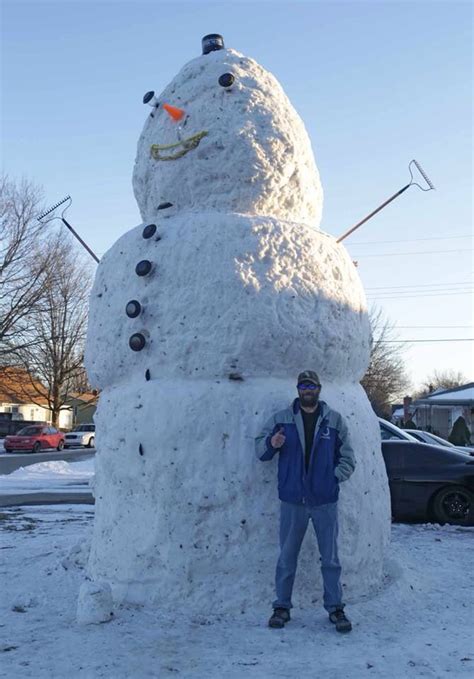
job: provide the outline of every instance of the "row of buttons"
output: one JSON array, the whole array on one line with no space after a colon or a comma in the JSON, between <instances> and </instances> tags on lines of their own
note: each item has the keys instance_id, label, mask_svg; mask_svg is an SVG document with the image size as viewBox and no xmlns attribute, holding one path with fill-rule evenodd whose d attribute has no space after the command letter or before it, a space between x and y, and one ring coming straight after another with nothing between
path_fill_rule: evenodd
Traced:
<instances>
[{"instance_id":1,"label":"row of buttons","mask_svg":"<svg viewBox=\"0 0 474 679\"><path fill-rule=\"evenodd\" d=\"M132 350L136 352L140 351L146 346L146 337L141 333L133 333L129 339L129 345ZM138 300L131 300L126 304L125 311L126 315L130 318L137 318L142 311L142 306ZM151 273L153 266L151 261L147 260L142 260L135 266L135 272L138 276L143 277L148 275ZM155 234L157 228L155 224L149 224L143 228L142 235L144 239L152 238ZM161 236L157 236L156 240L160 240Z\"/></svg>"}]
</instances>

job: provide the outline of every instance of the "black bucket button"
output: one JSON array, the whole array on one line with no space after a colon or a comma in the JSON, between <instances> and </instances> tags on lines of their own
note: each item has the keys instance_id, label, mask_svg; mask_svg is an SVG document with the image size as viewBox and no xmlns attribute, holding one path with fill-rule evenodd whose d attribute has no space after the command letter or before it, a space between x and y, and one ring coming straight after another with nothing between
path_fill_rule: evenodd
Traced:
<instances>
[{"instance_id":1,"label":"black bucket button","mask_svg":"<svg viewBox=\"0 0 474 679\"><path fill-rule=\"evenodd\" d=\"M142 309L141 304L136 300L132 300L127 303L125 310L126 314L129 318L136 318L141 313Z\"/></svg>"},{"instance_id":2,"label":"black bucket button","mask_svg":"<svg viewBox=\"0 0 474 679\"><path fill-rule=\"evenodd\" d=\"M134 333L129 339L129 345L132 350L136 352L141 351L145 346L146 340L143 334L139 333Z\"/></svg>"},{"instance_id":3,"label":"black bucket button","mask_svg":"<svg viewBox=\"0 0 474 679\"><path fill-rule=\"evenodd\" d=\"M152 263L148 260L141 260L136 266L135 271L138 276L144 276L148 275L151 271L152 267Z\"/></svg>"},{"instance_id":4,"label":"black bucket button","mask_svg":"<svg viewBox=\"0 0 474 679\"><path fill-rule=\"evenodd\" d=\"M155 233L157 228L155 224L148 224L148 225L144 227L142 234L142 235L144 239L148 239L152 237Z\"/></svg>"}]
</instances>

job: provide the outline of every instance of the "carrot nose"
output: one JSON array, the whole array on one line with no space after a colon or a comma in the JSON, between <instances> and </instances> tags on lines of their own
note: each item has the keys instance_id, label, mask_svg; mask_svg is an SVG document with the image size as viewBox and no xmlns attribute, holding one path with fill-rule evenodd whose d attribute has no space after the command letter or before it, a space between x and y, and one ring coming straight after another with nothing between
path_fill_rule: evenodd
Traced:
<instances>
[{"instance_id":1,"label":"carrot nose","mask_svg":"<svg viewBox=\"0 0 474 679\"><path fill-rule=\"evenodd\" d=\"M185 114L185 111L179 108L173 106L166 103L165 102L162 106L168 113L173 120L177 122L182 119Z\"/></svg>"}]
</instances>

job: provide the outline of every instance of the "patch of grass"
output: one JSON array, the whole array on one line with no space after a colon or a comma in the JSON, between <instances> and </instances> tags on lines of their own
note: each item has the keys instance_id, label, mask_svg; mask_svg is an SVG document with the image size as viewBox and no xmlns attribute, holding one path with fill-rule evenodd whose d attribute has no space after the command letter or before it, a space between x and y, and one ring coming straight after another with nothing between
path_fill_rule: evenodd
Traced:
<instances>
[{"instance_id":1,"label":"patch of grass","mask_svg":"<svg viewBox=\"0 0 474 679\"><path fill-rule=\"evenodd\" d=\"M0 515L0 530L12 532L25 531L32 531L39 525L40 521L31 517L26 516L20 512L10 513L1 512Z\"/></svg>"}]
</instances>

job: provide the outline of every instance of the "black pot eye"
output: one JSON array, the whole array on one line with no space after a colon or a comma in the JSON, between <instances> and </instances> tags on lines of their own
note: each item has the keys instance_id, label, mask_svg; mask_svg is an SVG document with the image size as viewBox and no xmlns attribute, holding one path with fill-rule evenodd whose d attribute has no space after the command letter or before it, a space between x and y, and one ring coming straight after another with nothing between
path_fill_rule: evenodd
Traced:
<instances>
[{"instance_id":1,"label":"black pot eye","mask_svg":"<svg viewBox=\"0 0 474 679\"><path fill-rule=\"evenodd\" d=\"M235 78L234 77L231 73L224 73L219 77L218 81L219 85L226 88L231 87L234 82Z\"/></svg>"}]
</instances>

